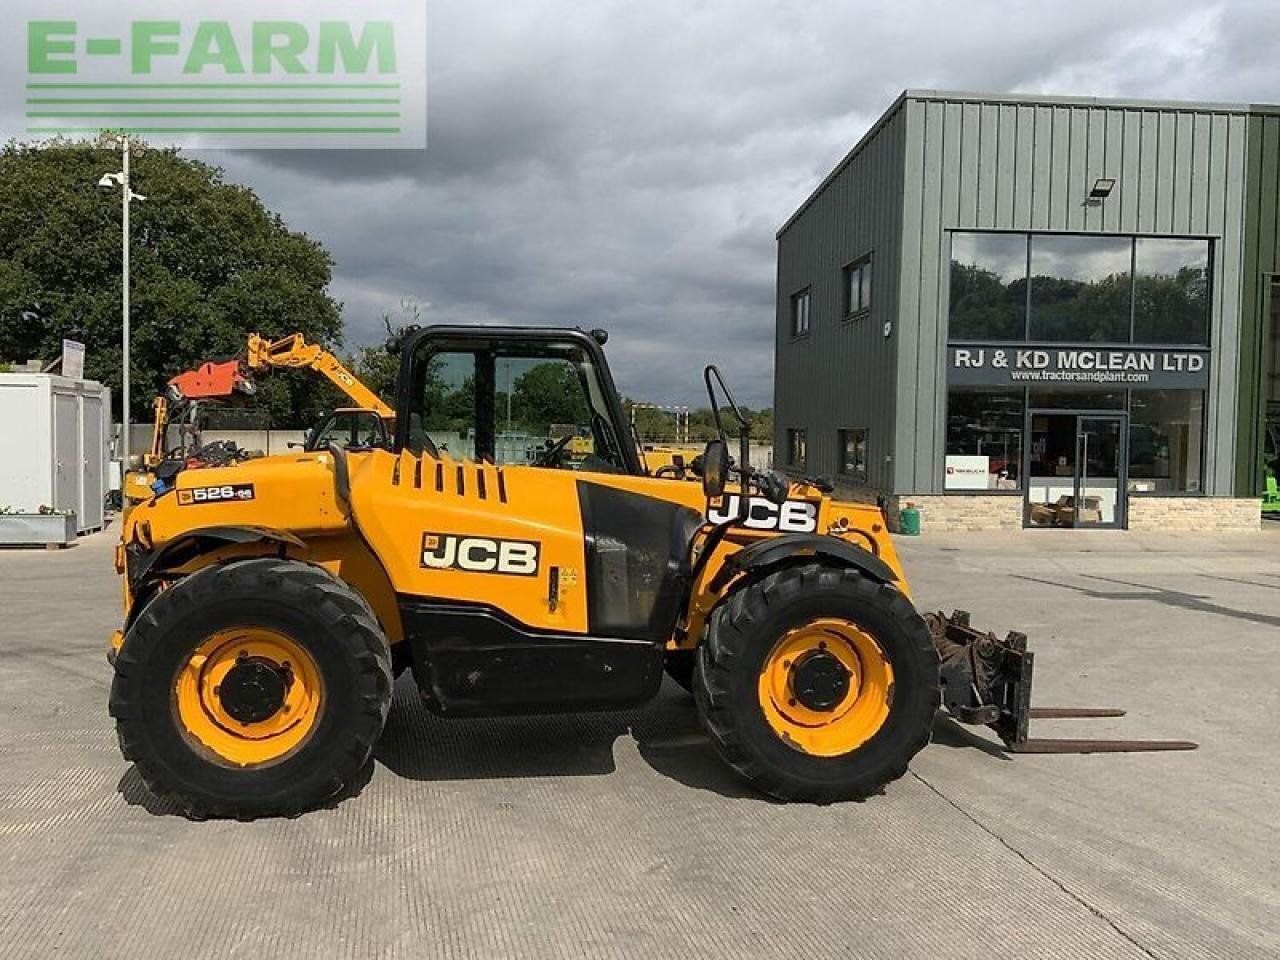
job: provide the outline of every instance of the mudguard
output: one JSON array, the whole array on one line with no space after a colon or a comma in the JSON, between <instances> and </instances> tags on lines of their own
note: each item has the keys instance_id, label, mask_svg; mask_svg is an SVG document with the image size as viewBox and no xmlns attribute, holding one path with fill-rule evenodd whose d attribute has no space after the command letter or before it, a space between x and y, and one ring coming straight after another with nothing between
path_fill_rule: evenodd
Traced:
<instances>
[{"instance_id":1,"label":"mudguard","mask_svg":"<svg viewBox=\"0 0 1280 960\"><path fill-rule=\"evenodd\" d=\"M899 578L889 565L869 551L839 538L820 534L786 534L756 542L729 556L710 584L713 590L720 591L735 575L763 569L798 558L819 557L835 565L859 569L873 579L883 583L893 583Z\"/></svg>"},{"instance_id":2,"label":"mudguard","mask_svg":"<svg viewBox=\"0 0 1280 960\"><path fill-rule=\"evenodd\" d=\"M128 575L131 587L136 587L154 570L183 564L195 557L228 543L244 544L271 541L306 549L306 543L290 533L259 526L217 526L193 529L169 542L158 550L147 551L139 544L130 544L126 549Z\"/></svg>"}]
</instances>

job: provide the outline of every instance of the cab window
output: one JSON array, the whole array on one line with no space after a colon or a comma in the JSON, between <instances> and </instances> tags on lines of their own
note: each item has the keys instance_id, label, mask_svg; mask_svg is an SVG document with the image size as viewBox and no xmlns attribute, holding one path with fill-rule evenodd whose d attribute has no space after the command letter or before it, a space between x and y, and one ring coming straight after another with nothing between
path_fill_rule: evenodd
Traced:
<instances>
[{"instance_id":1,"label":"cab window","mask_svg":"<svg viewBox=\"0 0 1280 960\"><path fill-rule=\"evenodd\" d=\"M308 450L326 449L331 442L343 447L347 446L364 448L375 447L388 448L390 444L385 425L380 417L372 410L336 411L319 423L305 445Z\"/></svg>"},{"instance_id":2,"label":"cab window","mask_svg":"<svg viewBox=\"0 0 1280 960\"><path fill-rule=\"evenodd\" d=\"M409 419L408 448L416 453L439 451L457 459L601 472L625 472L626 465L597 368L587 353L577 344L548 342L450 343L427 341L414 359L412 401Z\"/></svg>"}]
</instances>

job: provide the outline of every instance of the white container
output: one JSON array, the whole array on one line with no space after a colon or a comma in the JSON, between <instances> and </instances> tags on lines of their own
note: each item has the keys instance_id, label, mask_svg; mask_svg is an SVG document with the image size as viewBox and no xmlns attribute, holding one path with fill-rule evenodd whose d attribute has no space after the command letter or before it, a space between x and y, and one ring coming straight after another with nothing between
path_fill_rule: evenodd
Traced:
<instances>
[{"instance_id":1,"label":"white container","mask_svg":"<svg viewBox=\"0 0 1280 960\"><path fill-rule=\"evenodd\" d=\"M0 505L20 512L35 513L43 506L76 514L78 533L103 527L103 505L107 480L109 390L95 381L70 379L47 374L0 373Z\"/></svg>"}]
</instances>

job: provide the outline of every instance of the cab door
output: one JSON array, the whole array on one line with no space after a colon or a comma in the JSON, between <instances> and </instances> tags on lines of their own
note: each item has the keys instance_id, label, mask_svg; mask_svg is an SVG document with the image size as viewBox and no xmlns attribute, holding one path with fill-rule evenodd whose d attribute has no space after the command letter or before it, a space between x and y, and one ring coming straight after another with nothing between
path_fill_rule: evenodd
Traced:
<instances>
[{"instance_id":1,"label":"cab door","mask_svg":"<svg viewBox=\"0 0 1280 960\"><path fill-rule=\"evenodd\" d=\"M616 398L599 354L575 331L520 332L520 336L468 328L426 332L409 348L398 414L398 454L367 454L352 472L352 506L357 525L392 577L420 685L434 706L452 715L621 706L651 696L661 679L662 642L645 630L597 616L602 567L593 563L596 542L584 523L584 493L594 476L622 478L634 469L635 451L622 444ZM665 535L663 556L652 558L656 572L666 571Z\"/></svg>"}]
</instances>

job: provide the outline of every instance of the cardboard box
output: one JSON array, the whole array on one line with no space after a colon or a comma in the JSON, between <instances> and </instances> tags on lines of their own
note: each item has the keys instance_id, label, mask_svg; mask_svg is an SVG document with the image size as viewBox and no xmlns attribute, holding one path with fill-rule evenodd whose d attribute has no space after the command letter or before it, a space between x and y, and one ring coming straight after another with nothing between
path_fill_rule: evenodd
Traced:
<instances>
[{"instance_id":1,"label":"cardboard box","mask_svg":"<svg viewBox=\"0 0 1280 960\"><path fill-rule=\"evenodd\" d=\"M1029 522L1035 526L1049 526L1053 525L1056 518L1056 511L1052 505L1035 503L1030 505L1028 517Z\"/></svg>"},{"instance_id":2,"label":"cardboard box","mask_svg":"<svg viewBox=\"0 0 1280 960\"><path fill-rule=\"evenodd\" d=\"M1059 525L1068 527L1073 526L1077 523L1102 523L1101 498L1094 496L1088 496L1081 498L1082 503L1077 511L1076 506L1076 498L1072 496L1062 496L1056 505L1057 521Z\"/></svg>"}]
</instances>

